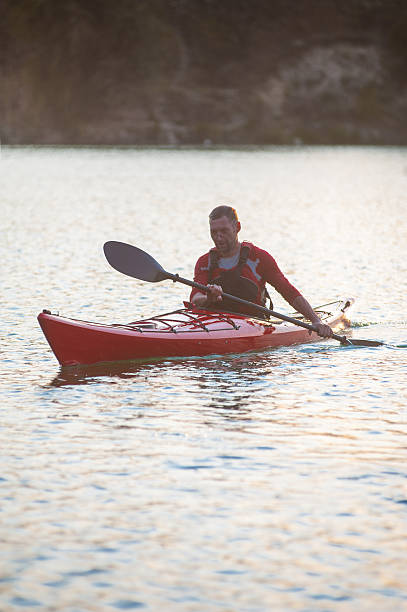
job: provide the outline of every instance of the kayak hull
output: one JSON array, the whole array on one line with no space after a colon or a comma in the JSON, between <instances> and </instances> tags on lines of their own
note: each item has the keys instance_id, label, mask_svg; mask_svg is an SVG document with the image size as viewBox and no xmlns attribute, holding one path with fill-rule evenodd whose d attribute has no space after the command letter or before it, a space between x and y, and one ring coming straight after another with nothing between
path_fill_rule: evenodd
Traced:
<instances>
[{"instance_id":1,"label":"kayak hull","mask_svg":"<svg viewBox=\"0 0 407 612\"><path fill-rule=\"evenodd\" d=\"M175 312L121 325L108 325L77 320L59 316L46 311L39 314L38 321L49 344L61 366L83 365L105 362L172 357L184 357L257 351L269 348L311 342L321 339L318 335L300 327L280 321L265 321L239 314L213 312L201 309L186 308ZM335 312L325 312L321 317L335 329L343 329L349 325L347 313L353 299L337 303Z\"/></svg>"}]
</instances>

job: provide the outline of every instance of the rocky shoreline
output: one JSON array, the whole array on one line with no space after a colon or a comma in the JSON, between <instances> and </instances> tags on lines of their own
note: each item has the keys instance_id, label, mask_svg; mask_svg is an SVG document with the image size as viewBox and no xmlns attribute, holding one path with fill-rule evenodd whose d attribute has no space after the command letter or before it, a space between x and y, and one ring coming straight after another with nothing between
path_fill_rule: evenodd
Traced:
<instances>
[{"instance_id":1,"label":"rocky shoreline","mask_svg":"<svg viewBox=\"0 0 407 612\"><path fill-rule=\"evenodd\" d=\"M361 144L402 145L407 143L407 50L404 39L407 28L407 4L399 0L349 0L341 4L330 0L251 0L145 0L120 2L72 0L57 3L50 0L4 0L0 13L0 86L0 139L3 144L241 145L248 144Z\"/></svg>"}]
</instances>

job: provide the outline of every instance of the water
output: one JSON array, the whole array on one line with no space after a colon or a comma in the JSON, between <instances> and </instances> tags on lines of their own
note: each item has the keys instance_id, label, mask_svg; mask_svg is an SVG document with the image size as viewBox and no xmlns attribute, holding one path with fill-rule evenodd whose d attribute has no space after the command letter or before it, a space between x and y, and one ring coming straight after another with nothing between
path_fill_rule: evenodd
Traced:
<instances>
[{"instance_id":1,"label":"water","mask_svg":"<svg viewBox=\"0 0 407 612\"><path fill-rule=\"evenodd\" d=\"M407 590L405 578L407 521L406 416L407 393L406 236L407 153L405 149L318 148L223 150L45 149L3 148L0 161L2 292L0 475L0 609L8 612L29 609L71 612L98 610L263 611L391 611L407 609ZM103 260L102 245L108 239L127 241L148 251L169 271L191 278L195 259L209 248L207 214L219 202L236 206L243 225L242 236L271 251L290 279L314 305L350 295L358 298L352 314L354 336L385 341L381 348L343 348L333 341L250 354L60 370L35 320L44 307L74 317L105 322L124 322L179 307L189 290L171 283L147 284L119 275ZM287 313L289 307L277 296L274 308Z\"/></svg>"}]
</instances>

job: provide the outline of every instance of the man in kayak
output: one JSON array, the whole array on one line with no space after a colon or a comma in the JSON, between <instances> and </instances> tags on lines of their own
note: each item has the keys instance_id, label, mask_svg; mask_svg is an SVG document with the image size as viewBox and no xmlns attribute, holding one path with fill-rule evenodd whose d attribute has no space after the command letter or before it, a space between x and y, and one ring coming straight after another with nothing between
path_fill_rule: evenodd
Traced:
<instances>
[{"instance_id":1,"label":"man in kayak","mask_svg":"<svg viewBox=\"0 0 407 612\"><path fill-rule=\"evenodd\" d=\"M267 252L248 242L239 242L238 235L241 228L236 211L231 206L217 206L209 215L210 234L215 246L207 253L199 258L195 266L194 281L206 285L210 290L210 294L205 294L196 289L192 290L190 300L194 305L256 315L256 311L222 297L224 292L261 305L265 305L267 293L265 286L266 282L271 284L294 309L315 325L317 333L323 337L329 337L333 334L331 328L322 322L309 303L282 273L273 257Z\"/></svg>"}]
</instances>

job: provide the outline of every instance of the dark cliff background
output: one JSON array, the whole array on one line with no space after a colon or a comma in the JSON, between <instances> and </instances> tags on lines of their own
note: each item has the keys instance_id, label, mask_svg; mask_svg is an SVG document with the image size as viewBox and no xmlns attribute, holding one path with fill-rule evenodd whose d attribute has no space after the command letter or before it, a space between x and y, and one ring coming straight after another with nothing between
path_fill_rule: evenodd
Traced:
<instances>
[{"instance_id":1,"label":"dark cliff background","mask_svg":"<svg viewBox=\"0 0 407 612\"><path fill-rule=\"evenodd\" d=\"M121 144L128 145L345 143L368 144L407 144L407 0L2 0L0 4L0 137L2 144Z\"/></svg>"}]
</instances>

